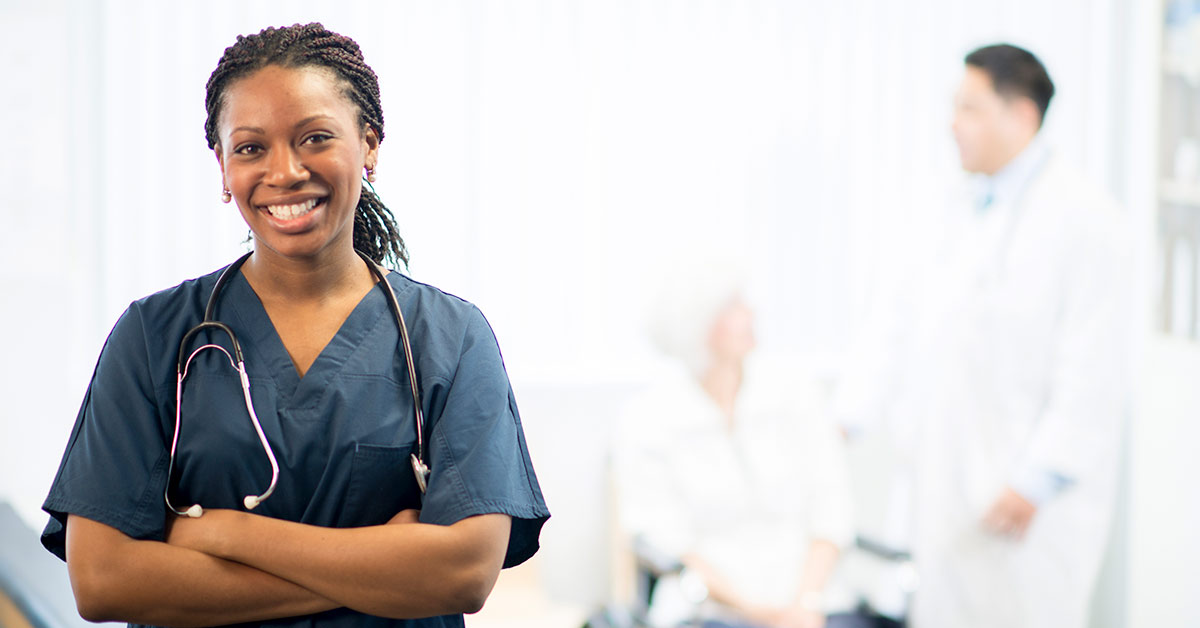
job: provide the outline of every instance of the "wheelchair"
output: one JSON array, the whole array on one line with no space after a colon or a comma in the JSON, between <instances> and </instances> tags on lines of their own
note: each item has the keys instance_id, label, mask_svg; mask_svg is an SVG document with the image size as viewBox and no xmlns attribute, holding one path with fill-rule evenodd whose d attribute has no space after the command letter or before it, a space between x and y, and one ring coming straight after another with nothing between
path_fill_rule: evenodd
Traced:
<instances>
[{"instance_id":1,"label":"wheelchair","mask_svg":"<svg viewBox=\"0 0 1200 628\"><path fill-rule=\"evenodd\" d=\"M748 626L731 624L704 616L699 596L690 600L694 605L683 613L675 612L676 619L664 623L662 613L655 613L655 595L661 584L673 578L685 577L683 565L675 558L657 551L638 538L632 541L633 572L633 597L629 604L610 603L595 611L584 623L583 628L753 628ZM826 628L906 628L905 614L916 590L917 582L910 554L859 534L846 558L871 563L888 574L902 599L902 608L885 611L874 607L867 591L854 591L850 604L842 604L843 608L827 615Z\"/></svg>"}]
</instances>

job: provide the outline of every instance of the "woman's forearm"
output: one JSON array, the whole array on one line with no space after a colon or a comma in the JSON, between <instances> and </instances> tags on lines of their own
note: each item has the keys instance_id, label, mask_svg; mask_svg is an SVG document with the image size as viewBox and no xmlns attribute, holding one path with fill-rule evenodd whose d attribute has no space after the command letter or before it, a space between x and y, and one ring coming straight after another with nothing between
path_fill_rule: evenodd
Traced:
<instances>
[{"instance_id":1,"label":"woman's forearm","mask_svg":"<svg viewBox=\"0 0 1200 628\"><path fill-rule=\"evenodd\" d=\"M251 567L161 542L136 540L109 526L72 514L67 525L67 559L68 569L80 616L90 621L118 621L180 627L206 626L265 620L320 612L340 606L296 584Z\"/></svg>"},{"instance_id":2,"label":"woman's forearm","mask_svg":"<svg viewBox=\"0 0 1200 628\"><path fill-rule=\"evenodd\" d=\"M797 603L803 603L806 598L818 597L823 594L826 585L836 565L840 552L837 545L829 541L818 539L811 542L803 565L797 599Z\"/></svg>"},{"instance_id":3,"label":"woman's forearm","mask_svg":"<svg viewBox=\"0 0 1200 628\"><path fill-rule=\"evenodd\" d=\"M412 618L477 611L495 584L505 555L511 521L507 515L492 514L470 517L449 526L419 524L385 525L354 528L328 528L274 519L232 510L212 510L198 520L178 522L187 528L170 540L277 575L347 607L373 615L400 618Z\"/></svg>"}]
</instances>

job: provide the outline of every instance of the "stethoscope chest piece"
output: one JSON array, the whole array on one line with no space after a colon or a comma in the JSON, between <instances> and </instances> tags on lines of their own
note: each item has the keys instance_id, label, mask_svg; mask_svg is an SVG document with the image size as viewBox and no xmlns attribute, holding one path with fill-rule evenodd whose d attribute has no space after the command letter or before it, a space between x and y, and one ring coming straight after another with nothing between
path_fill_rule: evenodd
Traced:
<instances>
[{"instance_id":1,"label":"stethoscope chest piece","mask_svg":"<svg viewBox=\"0 0 1200 628\"><path fill-rule=\"evenodd\" d=\"M426 493L427 487L427 480L430 473L429 467L414 453L410 456L412 466L417 484L422 494Z\"/></svg>"}]
</instances>

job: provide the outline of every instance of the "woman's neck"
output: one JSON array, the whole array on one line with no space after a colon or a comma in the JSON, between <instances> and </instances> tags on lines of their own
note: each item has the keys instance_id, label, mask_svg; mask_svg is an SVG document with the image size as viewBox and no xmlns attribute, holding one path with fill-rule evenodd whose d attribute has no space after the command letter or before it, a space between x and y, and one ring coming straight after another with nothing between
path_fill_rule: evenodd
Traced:
<instances>
[{"instance_id":1,"label":"woman's neck","mask_svg":"<svg viewBox=\"0 0 1200 628\"><path fill-rule=\"evenodd\" d=\"M310 258L288 258L266 249L261 243L243 267L243 271L248 281L263 300L282 298L291 301L322 301L344 290L358 291L360 282L373 283L374 278L362 260L352 248L339 249Z\"/></svg>"},{"instance_id":2,"label":"woman's neck","mask_svg":"<svg viewBox=\"0 0 1200 628\"><path fill-rule=\"evenodd\" d=\"M717 361L704 372L700 379L701 386L721 410L723 414L732 426L737 398L743 379L743 363L739 361Z\"/></svg>"}]
</instances>

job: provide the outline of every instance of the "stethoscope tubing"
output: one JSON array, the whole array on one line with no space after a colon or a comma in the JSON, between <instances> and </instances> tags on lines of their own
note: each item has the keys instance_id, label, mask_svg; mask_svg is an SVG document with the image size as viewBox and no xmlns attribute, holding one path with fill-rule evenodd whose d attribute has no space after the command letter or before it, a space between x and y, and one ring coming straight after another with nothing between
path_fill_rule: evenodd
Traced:
<instances>
[{"instance_id":1,"label":"stethoscope tubing","mask_svg":"<svg viewBox=\"0 0 1200 628\"><path fill-rule=\"evenodd\" d=\"M403 349L414 408L414 414L416 423L417 453L410 456L415 478L422 495L426 492L430 470L425 461L427 452L423 434L424 422L413 357L407 327L397 299L385 277L380 266L360 251L356 251L364 260L383 288L397 324Z\"/></svg>"},{"instance_id":2,"label":"stethoscope tubing","mask_svg":"<svg viewBox=\"0 0 1200 628\"><path fill-rule=\"evenodd\" d=\"M251 510L272 495L278 483L279 467L277 460L254 409L242 350L234 332L229 326L214 319L217 299L226 282L236 273L252 253L247 253L231 264L220 275L207 302L203 321L188 331L181 340L177 363L175 422L171 445L167 481L164 491L164 499L169 509L177 515L195 517L203 515L203 509L198 503L184 510L176 509L169 499L170 479L173 473L180 432L183 383L193 358L201 351L210 348L220 350L238 373L248 414L272 469L272 477L267 489L259 495L245 495L243 503L247 510ZM422 495L426 492L430 469L425 461L427 452L424 436L424 423L413 355L406 324L397 299L386 279L383 269L364 253L356 250L377 280L387 297L387 301L396 321L403 350L413 403L417 440L417 452L409 456L416 481ZM230 338L232 353L220 345L211 343L200 346L190 353L186 352L187 344L196 334L205 329L212 329L223 332Z\"/></svg>"}]
</instances>

